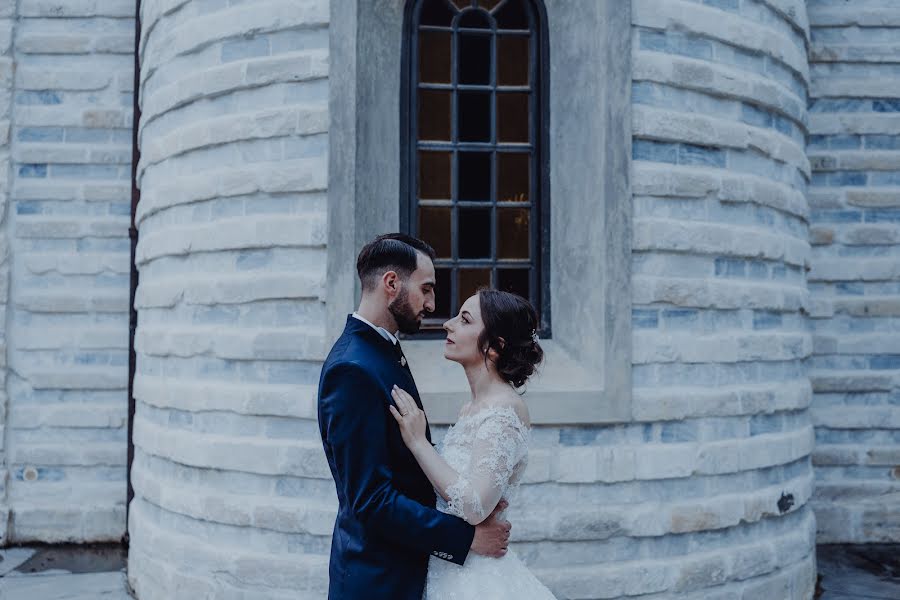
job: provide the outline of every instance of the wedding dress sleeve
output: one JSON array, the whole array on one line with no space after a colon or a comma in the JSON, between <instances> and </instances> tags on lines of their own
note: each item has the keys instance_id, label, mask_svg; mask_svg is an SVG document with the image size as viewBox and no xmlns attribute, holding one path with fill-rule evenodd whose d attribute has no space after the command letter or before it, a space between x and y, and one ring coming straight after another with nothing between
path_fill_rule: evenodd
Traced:
<instances>
[{"instance_id":1,"label":"wedding dress sleeve","mask_svg":"<svg viewBox=\"0 0 900 600\"><path fill-rule=\"evenodd\" d=\"M484 520L493 510L506 490L516 468L526 455L528 443L528 429L511 407L496 409L487 409L488 413L478 425L471 440L471 452L468 467L458 474L458 479L446 488L448 511L474 525Z\"/></svg>"}]
</instances>

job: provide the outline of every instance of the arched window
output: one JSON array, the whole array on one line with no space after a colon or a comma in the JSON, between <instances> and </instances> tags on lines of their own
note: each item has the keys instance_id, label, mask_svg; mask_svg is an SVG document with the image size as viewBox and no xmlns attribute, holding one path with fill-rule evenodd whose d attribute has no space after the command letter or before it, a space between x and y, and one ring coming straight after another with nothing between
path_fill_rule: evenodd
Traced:
<instances>
[{"instance_id":1,"label":"arched window","mask_svg":"<svg viewBox=\"0 0 900 600\"><path fill-rule=\"evenodd\" d=\"M544 112L547 102L544 90L545 38L540 11L531 0L415 0L408 15L405 45L405 104L402 113L406 129L402 138L405 170L402 186L401 227L431 244L437 252L437 311L424 325L438 328L445 318L455 314L464 300L484 285L518 293L532 300L541 315L541 333L549 334L549 301L548 290L549 222Z\"/></svg>"}]
</instances>

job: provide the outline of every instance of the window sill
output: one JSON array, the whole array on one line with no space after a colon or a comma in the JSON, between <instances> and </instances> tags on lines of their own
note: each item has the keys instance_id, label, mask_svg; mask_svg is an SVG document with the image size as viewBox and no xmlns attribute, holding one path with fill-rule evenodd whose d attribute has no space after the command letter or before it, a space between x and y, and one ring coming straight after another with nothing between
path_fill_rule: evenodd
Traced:
<instances>
[{"instance_id":1,"label":"window sill","mask_svg":"<svg viewBox=\"0 0 900 600\"><path fill-rule=\"evenodd\" d=\"M603 387L599 377L580 364L553 340L540 340L546 356L544 363L537 374L527 383L525 397L533 424L566 424L620 422L630 420L629 402L627 396L612 397ZM408 359L430 422L437 425L450 424L456 421L460 407L471 398L470 391L462 366L443 358L444 340L404 340L404 352Z\"/></svg>"}]
</instances>

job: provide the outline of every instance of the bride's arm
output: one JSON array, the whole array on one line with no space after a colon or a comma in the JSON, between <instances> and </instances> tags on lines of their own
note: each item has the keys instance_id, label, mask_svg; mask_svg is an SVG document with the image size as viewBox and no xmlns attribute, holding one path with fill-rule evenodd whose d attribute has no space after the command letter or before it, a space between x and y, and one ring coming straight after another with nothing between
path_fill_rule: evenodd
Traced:
<instances>
[{"instance_id":1,"label":"bride's arm","mask_svg":"<svg viewBox=\"0 0 900 600\"><path fill-rule=\"evenodd\" d=\"M476 525L484 520L497 505L515 467L523 455L526 448L521 430L521 421L499 413L488 417L473 435L469 463L464 472L458 473L437 453L425 436L426 422L424 415L410 395L396 387L392 393L396 405L389 408L400 426L403 439L437 492L447 501L449 512L464 519L471 524Z\"/></svg>"}]
</instances>

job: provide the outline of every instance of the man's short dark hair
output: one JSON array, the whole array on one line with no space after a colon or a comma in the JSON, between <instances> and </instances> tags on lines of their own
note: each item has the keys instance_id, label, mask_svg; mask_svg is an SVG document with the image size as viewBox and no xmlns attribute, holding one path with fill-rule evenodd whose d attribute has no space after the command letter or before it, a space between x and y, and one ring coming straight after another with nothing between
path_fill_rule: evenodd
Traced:
<instances>
[{"instance_id":1,"label":"man's short dark hair","mask_svg":"<svg viewBox=\"0 0 900 600\"><path fill-rule=\"evenodd\" d=\"M433 261L435 257L435 252L431 246L419 239L402 233L387 233L379 236L362 248L357 259L357 272L364 290L370 290L375 287L377 279L386 272L393 270L403 279L407 278L417 269L417 252L423 253Z\"/></svg>"}]
</instances>

